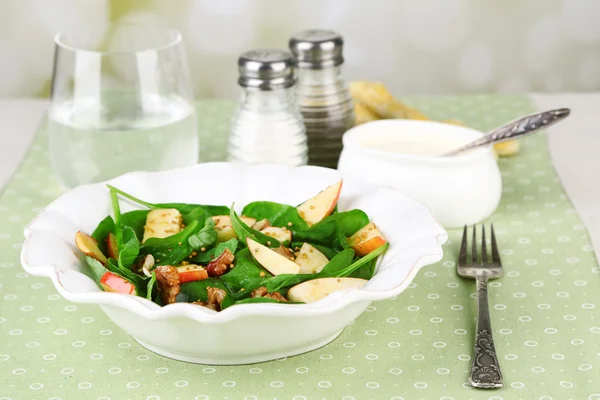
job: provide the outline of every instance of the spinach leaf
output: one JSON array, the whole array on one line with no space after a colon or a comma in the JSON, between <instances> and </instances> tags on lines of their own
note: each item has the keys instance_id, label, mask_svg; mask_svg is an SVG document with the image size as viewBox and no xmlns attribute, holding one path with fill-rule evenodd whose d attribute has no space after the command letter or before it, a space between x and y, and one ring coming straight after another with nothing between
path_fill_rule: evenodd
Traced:
<instances>
[{"instance_id":1,"label":"spinach leaf","mask_svg":"<svg viewBox=\"0 0 600 400\"><path fill-rule=\"evenodd\" d=\"M144 232L144 228L146 221L148 210L134 210L121 215L123 225L131 227L134 231L137 238L141 241L143 237Z\"/></svg>"},{"instance_id":2,"label":"spinach leaf","mask_svg":"<svg viewBox=\"0 0 600 400\"><path fill-rule=\"evenodd\" d=\"M351 248L348 242L346 235L344 235L341 231L339 232L335 242L334 243L334 247L340 247L343 249L349 249Z\"/></svg>"},{"instance_id":3,"label":"spinach leaf","mask_svg":"<svg viewBox=\"0 0 600 400\"><path fill-rule=\"evenodd\" d=\"M118 200L117 193L111 189L110 193L112 208L113 208L115 227L116 228L115 233L116 238L117 242L117 247L119 253L122 248L123 244L122 237L122 226L123 228L121 217L120 209Z\"/></svg>"},{"instance_id":4,"label":"spinach leaf","mask_svg":"<svg viewBox=\"0 0 600 400\"><path fill-rule=\"evenodd\" d=\"M147 285L146 296L147 299L152 301L153 297L153 292L154 292L157 280L155 271L152 271L152 276Z\"/></svg>"},{"instance_id":5,"label":"spinach leaf","mask_svg":"<svg viewBox=\"0 0 600 400\"><path fill-rule=\"evenodd\" d=\"M282 274L275 276L267 281L264 286L266 287L269 292L273 292L278 291L284 288L292 286L310 280L315 279L320 275L316 274Z\"/></svg>"},{"instance_id":6,"label":"spinach leaf","mask_svg":"<svg viewBox=\"0 0 600 400\"><path fill-rule=\"evenodd\" d=\"M210 213L202 206L198 206L191 209L190 211L181 213L183 208L178 209L182 215L184 224L188 225L193 221L197 221L201 222L206 221L206 219L211 217Z\"/></svg>"},{"instance_id":7,"label":"spinach leaf","mask_svg":"<svg viewBox=\"0 0 600 400\"><path fill-rule=\"evenodd\" d=\"M113 218L109 215L101 221L92 234L92 237L97 241L99 249L106 255L107 254L107 248L106 239L109 233L115 233L115 224Z\"/></svg>"},{"instance_id":8,"label":"spinach leaf","mask_svg":"<svg viewBox=\"0 0 600 400\"><path fill-rule=\"evenodd\" d=\"M254 218L258 220L267 219L273 226L284 227L289 227L288 223L291 222L294 230L304 230L308 229L308 225L300 216L296 208L289 205L265 201L257 201L249 204L242 210L242 215Z\"/></svg>"},{"instance_id":9,"label":"spinach leaf","mask_svg":"<svg viewBox=\"0 0 600 400\"><path fill-rule=\"evenodd\" d=\"M149 208L154 208L155 205L151 203L146 202L135 197L111 185L107 184L107 187L110 189L111 193L119 194L120 195L139 204L143 205Z\"/></svg>"},{"instance_id":10,"label":"spinach leaf","mask_svg":"<svg viewBox=\"0 0 600 400\"><path fill-rule=\"evenodd\" d=\"M273 275L256 262L255 262L248 248L244 248L235 255L235 267L225 274L221 276L221 280L225 283L231 292L237 295L237 297L249 295L251 291L261 286L263 282Z\"/></svg>"},{"instance_id":11,"label":"spinach leaf","mask_svg":"<svg viewBox=\"0 0 600 400\"><path fill-rule=\"evenodd\" d=\"M191 282L185 283L181 286L180 293L177 297L177 302L189 302L202 301L206 302L208 300L207 287L213 287L225 290L228 293L228 289L224 283L217 277L213 277L207 279Z\"/></svg>"},{"instance_id":12,"label":"spinach leaf","mask_svg":"<svg viewBox=\"0 0 600 400\"><path fill-rule=\"evenodd\" d=\"M385 244L374 250L369 253L361 258L355 261L347 267L334 273L333 276L338 277L343 277L348 276L358 269L364 265L366 265L377 258L381 254L385 252L389 246L389 243L385 243Z\"/></svg>"},{"instance_id":13,"label":"spinach leaf","mask_svg":"<svg viewBox=\"0 0 600 400\"><path fill-rule=\"evenodd\" d=\"M188 242L192 249L193 250L199 250L202 248L209 248L215 243L217 238L217 234L215 228L215 223L210 217L206 219L204 227L197 233L193 235L188 238Z\"/></svg>"},{"instance_id":14,"label":"spinach leaf","mask_svg":"<svg viewBox=\"0 0 600 400\"><path fill-rule=\"evenodd\" d=\"M137 257L140 251L140 243L133 229L128 226L124 226L122 234L123 242L123 247L118 256L118 263L121 268L131 269L131 266Z\"/></svg>"},{"instance_id":15,"label":"spinach leaf","mask_svg":"<svg viewBox=\"0 0 600 400\"><path fill-rule=\"evenodd\" d=\"M235 304L236 302L236 298L231 295L228 294L223 300L220 305L221 309L222 310L223 310Z\"/></svg>"},{"instance_id":16,"label":"spinach leaf","mask_svg":"<svg viewBox=\"0 0 600 400\"><path fill-rule=\"evenodd\" d=\"M354 257L354 250L348 249L339 253L327 263L321 272L313 274L281 274L273 277L265 281L264 284L269 292L279 291L284 288L298 284L306 281L323 277L337 276L335 274L339 271L351 265Z\"/></svg>"},{"instance_id":17,"label":"spinach leaf","mask_svg":"<svg viewBox=\"0 0 600 400\"><path fill-rule=\"evenodd\" d=\"M329 261L318 274L321 277L326 277L335 276L335 273L351 265L354 259L354 250L350 249L347 249L342 251Z\"/></svg>"},{"instance_id":18,"label":"spinach leaf","mask_svg":"<svg viewBox=\"0 0 600 400\"><path fill-rule=\"evenodd\" d=\"M346 237L351 235L369 223L368 216L361 210L356 209L350 211L333 214L307 229L299 231L293 231L293 237L295 242L307 242L314 245L319 245L326 246L337 252L349 248Z\"/></svg>"},{"instance_id":19,"label":"spinach leaf","mask_svg":"<svg viewBox=\"0 0 600 400\"><path fill-rule=\"evenodd\" d=\"M135 210L120 215L123 225L131 227L135 232L138 239L141 240L143 236L148 210ZM107 254L107 247L106 240L109 233L117 234L116 233L115 223L111 215L109 215L101 221L92 234L92 235L96 240L101 251L105 254Z\"/></svg>"},{"instance_id":20,"label":"spinach leaf","mask_svg":"<svg viewBox=\"0 0 600 400\"><path fill-rule=\"evenodd\" d=\"M234 238L230 239L230 240L217 244L217 246L204 252L201 252L188 261L195 263L207 263L221 255L225 249L229 249L234 255L238 245L238 240Z\"/></svg>"},{"instance_id":21,"label":"spinach leaf","mask_svg":"<svg viewBox=\"0 0 600 400\"><path fill-rule=\"evenodd\" d=\"M338 224L336 220L337 213L335 216L329 216L305 230L293 231L293 237L294 241L298 241L321 244L327 246L332 244L337 237L339 230Z\"/></svg>"},{"instance_id":22,"label":"spinach leaf","mask_svg":"<svg viewBox=\"0 0 600 400\"><path fill-rule=\"evenodd\" d=\"M377 259L372 259L372 260L363 265L347 276L364 279L368 280L372 278L374 274L375 270L376 263Z\"/></svg>"},{"instance_id":23,"label":"spinach leaf","mask_svg":"<svg viewBox=\"0 0 600 400\"><path fill-rule=\"evenodd\" d=\"M363 211L358 209L348 211L344 212L340 212L331 216L337 220L340 232L347 237L351 236L370 222L367 214Z\"/></svg>"},{"instance_id":24,"label":"spinach leaf","mask_svg":"<svg viewBox=\"0 0 600 400\"><path fill-rule=\"evenodd\" d=\"M233 238L229 240L228 241L219 243L216 247L214 253L215 258L220 256L225 250L225 249L229 249L233 255L234 254L238 246L238 240L234 238Z\"/></svg>"},{"instance_id":25,"label":"spinach leaf","mask_svg":"<svg viewBox=\"0 0 600 400\"><path fill-rule=\"evenodd\" d=\"M196 234L199 230L199 222L194 221L180 232L174 235L163 238L149 238L140 248L140 255L144 256L151 253L155 259L156 265L178 265L191 254L194 249L188 240L191 236Z\"/></svg>"},{"instance_id":26,"label":"spinach leaf","mask_svg":"<svg viewBox=\"0 0 600 400\"><path fill-rule=\"evenodd\" d=\"M246 239L250 238L263 245L268 246L272 248L278 248L281 244L278 240L259 231L255 230L251 228L242 221L234 210L233 205L230 210L230 215L232 226L239 240L244 244L246 243Z\"/></svg>"},{"instance_id":27,"label":"spinach leaf","mask_svg":"<svg viewBox=\"0 0 600 400\"><path fill-rule=\"evenodd\" d=\"M107 269L97 260L89 256L86 256L86 262L90 268L93 278L99 287L102 288L101 284L100 282L102 277L107 271Z\"/></svg>"},{"instance_id":28,"label":"spinach leaf","mask_svg":"<svg viewBox=\"0 0 600 400\"><path fill-rule=\"evenodd\" d=\"M329 245L336 240L341 243L339 236L350 236L369 223L369 218L363 211L357 209L349 211L342 212L328 216L308 229L304 230L294 230L294 240Z\"/></svg>"},{"instance_id":29,"label":"spinach leaf","mask_svg":"<svg viewBox=\"0 0 600 400\"><path fill-rule=\"evenodd\" d=\"M178 210L182 215L184 223L187 225L194 221L204 221L209 217L217 215L225 215L229 214L229 208L225 206L202 205L182 203L157 203L157 204L146 202L110 185L106 185L111 189L111 192L114 192L128 199L151 209L162 208L173 208Z\"/></svg>"},{"instance_id":30,"label":"spinach leaf","mask_svg":"<svg viewBox=\"0 0 600 400\"><path fill-rule=\"evenodd\" d=\"M202 212L207 213L209 217L220 215L228 215L230 210L228 206L205 205L182 203L158 203L156 204L152 204L153 208L175 208L183 214L198 215ZM203 210L199 210L200 207ZM205 220L205 218L201 220Z\"/></svg>"},{"instance_id":31,"label":"spinach leaf","mask_svg":"<svg viewBox=\"0 0 600 400\"><path fill-rule=\"evenodd\" d=\"M215 258L217 258L215 256L218 244L216 248L209 249L205 252L197 252L197 255L192 257L191 260L188 256L188 260L190 263L199 264L204 264L208 263Z\"/></svg>"},{"instance_id":32,"label":"spinach leaf","mask_svg":"<svg viewBox=\"0 0 600 400\"><path fill-rule=\"evenodd\" d=\"M150 287L150 285L146 285L144 278L127 269L120 268L116 260L109 258L105 268L99 261L98 261L91 257L87 256L86 261L90 268L94 277L94 279L101 289L103 288L100 282L105 273L109 271L134 285L139 296L146 297L146 286Z\"/></svg>"},{"instance_id":33,"label":"spinach leaf","mask_svg":"<svg viewBox=\"0 0 600 400\"><path fill-rule=\"evenodd\" d=\"M137 294L140 296L145 297L146 295L146 287L145 278L141 276L136 274L130 270L126 268L122 268L117 261L112 258L109 258L106 267L110 272L112 272L131 283L135 286Z\"/></svg>"}]
</instances>

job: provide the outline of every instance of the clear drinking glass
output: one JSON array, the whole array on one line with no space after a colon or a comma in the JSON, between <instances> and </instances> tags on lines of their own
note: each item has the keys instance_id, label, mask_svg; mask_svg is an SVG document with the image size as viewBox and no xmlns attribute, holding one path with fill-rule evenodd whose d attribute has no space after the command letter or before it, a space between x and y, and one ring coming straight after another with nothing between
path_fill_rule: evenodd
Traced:
<instances>
[{"instance_id":1,"label":"clear drinking glass","mask_svg":"<svg viewBox=\"0 0 600 400\"><path fill-rule=\"evenodd\" d=\"M79 185L101 181L135 170L163 170L192 165L198 162L199 153L196 117L191 84L181 37L178 32L134 25L118 26L108 51L101 51L85 48L85 36L80 33L60 33L55 38L55 50L51 105L48 117L50 156L53 169L60 183L69 188ZM117 33L120 40L114 40Z\"/></svg>"}]
</instances>

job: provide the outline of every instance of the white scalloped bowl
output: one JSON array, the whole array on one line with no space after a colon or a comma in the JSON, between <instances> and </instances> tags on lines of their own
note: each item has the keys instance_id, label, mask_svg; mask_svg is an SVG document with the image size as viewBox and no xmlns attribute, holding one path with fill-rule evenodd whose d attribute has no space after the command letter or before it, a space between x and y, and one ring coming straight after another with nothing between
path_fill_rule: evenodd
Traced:
<instances>
[{"instance_id":1,"label":"white scalloped bowl","mask_svg":"<svg viewBox=\"0 0 600 400\"><path fill-rule=\"evenodd\" d=\"M25 270L32 275L50 277L60 295L73 302L98 304L107 316L149 350L171 358L190 362L227 365L260 362L298 354L321 347L336 338L347 325L361 314L371 302L396 296L408 286L421 267L437 262L444 256L441 246L447 239L446 233L427 207L408 198L391 188L380 188L345 176L334 170L316 167L253 166L225 163L208 163L186 168L163 172L134 172L109 181L113 185L149 202L183 202L203 204L229 205L235 202L237 208L256 200L267 200L296 205L342 177L344 182L338 208L342 211L355 208L363 209L382 231L390 243L390 248L378 262L375 276L362 288L337 292L311 304L291 305L264 303L233 306L219 313L192 304L178 303L162 307L140 297L102 291L90 277L90 272L82 256L73 243L77 230L92 232L101 219L111 213L109 193L104 183L82 186L68 192L49 205L26 229L21 261ZM125 212L139 207L123 200L121 208Z\"/></svg>"}]
</instances>

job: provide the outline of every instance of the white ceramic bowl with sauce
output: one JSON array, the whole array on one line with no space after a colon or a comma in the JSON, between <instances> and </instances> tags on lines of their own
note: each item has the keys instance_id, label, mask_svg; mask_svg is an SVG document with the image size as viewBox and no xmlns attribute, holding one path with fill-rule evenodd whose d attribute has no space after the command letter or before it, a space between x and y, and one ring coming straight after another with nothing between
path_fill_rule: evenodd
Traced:
<instances>
[{"instance_id":1,"label":"white ceramic bowl with sauce","mask_svg":"<svg viewBox=\"0 0 600 400\"><path fill-rule=\"evenodd\" d=\"M406 195L430 207L438 220L445 228L454 228L476 223L490 216L498 206L502 192L501 176L492 146L478 148L457 156L441 157L439 155L470 142L483 135L481 132L465 127L428 121L406 120L379 120L359 125L347 131L343 138L344 147L340 159L338 169L342 173L357 177L377 185L394 187Z\"/></svg>"}]
</instances>

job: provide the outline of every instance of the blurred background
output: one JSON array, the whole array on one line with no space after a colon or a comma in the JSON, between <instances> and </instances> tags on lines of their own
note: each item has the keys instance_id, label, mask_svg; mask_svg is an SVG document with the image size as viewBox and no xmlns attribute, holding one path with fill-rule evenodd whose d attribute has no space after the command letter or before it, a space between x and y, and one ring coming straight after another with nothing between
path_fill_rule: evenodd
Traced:
<instances>
[{"instance_id":1,"label":"blurred background","mask_svg":"<svg viewBox=\"0 0 600 400\"><path fill-rule=\"evenodd\" d=\"M122 37L118 29L106 34L109 23L123 21L175 28L184 34L196 97L234 98L238 95L236 58L242 51L257 47L287 47L288 37L296 31L309 28L327 28L339 31L346 38L345 78L383 81L395 95L426 93L594 91L600 89L600 0L265 0L22 0L3 3L0 15L0 97L48 96L52 66L53 36L58 31L72 29L83 32L90 48L106 49L117 46Z\"/></svg>"}]
</instances>

